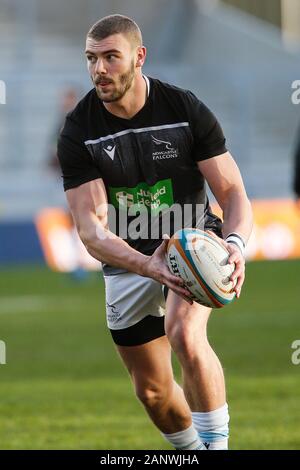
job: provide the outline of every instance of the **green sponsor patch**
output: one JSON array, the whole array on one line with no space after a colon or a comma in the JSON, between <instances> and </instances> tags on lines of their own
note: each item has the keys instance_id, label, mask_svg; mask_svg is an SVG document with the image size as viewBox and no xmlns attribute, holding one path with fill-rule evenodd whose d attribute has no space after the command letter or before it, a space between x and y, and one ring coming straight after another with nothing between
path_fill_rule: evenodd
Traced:
<instances>
[{"instance_id":1,"label":"green sponsor patch","mask_svg":"<svg viewBox=\"0 0 300 470\"><path fill-rule=\"evenodd\" d=\"M172 183L171 179L166 179L158 182L154 185L150 186L146 183L139 183L135 188L119 187L117 188L109 187L110 202L117 208L126 210L130 208L139 210L146 209L154 215L164 208L169 207L174 203L173 196Z\"/></svg>"}]
</instances>

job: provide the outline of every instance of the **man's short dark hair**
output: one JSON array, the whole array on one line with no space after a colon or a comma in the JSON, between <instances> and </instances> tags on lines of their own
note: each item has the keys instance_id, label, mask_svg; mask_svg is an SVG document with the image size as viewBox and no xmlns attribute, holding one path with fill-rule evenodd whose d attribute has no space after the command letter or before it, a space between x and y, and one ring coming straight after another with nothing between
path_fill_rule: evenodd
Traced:
<instances>
[{"instance_id":1,"label":"man's short dark hair","mask_svg":"<svg viewBox=\"0 0 300 470\"><path fill-rule=\"evenodd\" d=\"M104 39L114 34L123 34L129 37L131 44L139 46L142 46L142 35L139 26L132 19L128 17L123 15L116 14L107 16L97 21L90 29L87 35L87 37L91 38L97 41Z\"/></svg>"}]
</instances>

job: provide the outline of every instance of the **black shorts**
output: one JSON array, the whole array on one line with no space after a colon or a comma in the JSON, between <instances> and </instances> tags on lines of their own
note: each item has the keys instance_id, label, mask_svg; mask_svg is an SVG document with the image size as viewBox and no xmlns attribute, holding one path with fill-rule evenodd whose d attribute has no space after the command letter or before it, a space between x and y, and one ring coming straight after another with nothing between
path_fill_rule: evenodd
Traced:
<instances>
[{"instance_id":1,"label":"black shorts","mask_svg":"<svg viewBox=\"0 0 300 470\"><path fill-rule=\"evenodd\" d=\"M153 340L165 335L164 320L165 316L159 317L148 315L134 325L125 329L115 330L110 329L110 332L115 343L120 346L136 346L147 343Z\"/></svg>"}]
</instances>

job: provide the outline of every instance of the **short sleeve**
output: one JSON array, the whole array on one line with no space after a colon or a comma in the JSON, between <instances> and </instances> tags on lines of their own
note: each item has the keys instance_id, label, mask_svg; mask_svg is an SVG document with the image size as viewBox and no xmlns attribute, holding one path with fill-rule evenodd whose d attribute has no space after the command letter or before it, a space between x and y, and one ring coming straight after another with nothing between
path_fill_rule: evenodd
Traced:
<instances>
[{"instance_id":1,"label":"short sleeve","mask_svg":"<svg viewBox=\"0 0 300 470\"><path fill-rule=\"evenodd\" d=\"M59 137L58 141L57 152L58 159L62 170L63 183L65 191L76 187L87 182L101 177L100 171L86 147L84 143L84 139L83 132L75 121L68 115Z\"/></svg>"},{"instance_id":2,"label":"short sleeve","mask_svg":"<svg viewBox=\"0 0 300 470\"><path fill-rule=\"evenodd\" d=\"M193 157L195 161L199 161L211 158L225 153L227 149L225 144L226 140L224 136L223 131L217 119L210 109L194 95L190 92L188 92L188 113L190 117L190 122L193 134L195 144L194 148Z\"/></svg>"}]
</instances>

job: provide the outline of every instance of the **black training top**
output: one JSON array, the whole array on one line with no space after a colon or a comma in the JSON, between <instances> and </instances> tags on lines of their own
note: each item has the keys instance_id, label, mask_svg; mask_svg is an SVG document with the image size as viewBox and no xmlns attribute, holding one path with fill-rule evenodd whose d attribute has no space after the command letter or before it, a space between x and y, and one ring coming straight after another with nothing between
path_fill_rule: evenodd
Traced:
<instances>
[{"instance_id":1,"label":"black training top","mask_svg":"<svg viewBox=\"0 0 300 470\"><path fill-rule=\"evenodd\" d=\"M134 208L144 208L149 219L161 222L161 214L164 208L178 204L182 207L186 204L204 204L204 217L209 217L209 207L206 195L204 179L197 166L197 162L222 154L226 152L225 139L221 128L214 114L190 92L152 78L144 77L148 85L148 97L143 108L131 119L120 118L108 112L94 89L83 98L72 112L68 114L58 142L58 157L61 165L65 191L97 178L102 178L106 188L109 202L117 214L127 212L127 226L138 217L139 212L129 212ZM127 241L132 247L145 254L151 254L161 242L161 234L156 238L145 236L145 227L140 228L144 233L139 237L124 234L117 222L115 232ZM193 212L193 221L186 222L185 226L199 226ZM110 271L106 265L106 273Z\"/></svg>"}]
</instances>

